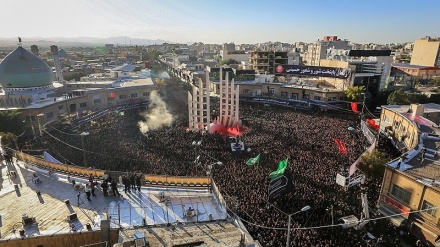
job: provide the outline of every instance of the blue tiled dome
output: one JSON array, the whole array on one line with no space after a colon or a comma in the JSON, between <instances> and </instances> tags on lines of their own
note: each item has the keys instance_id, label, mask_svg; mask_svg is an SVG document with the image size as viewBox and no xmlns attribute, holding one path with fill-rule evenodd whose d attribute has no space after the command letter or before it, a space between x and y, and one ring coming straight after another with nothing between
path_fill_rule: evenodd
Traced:
<instances>
[{"instance_id":1,"label":"blue tiled dome","mask_svg":"<svg viewBox=\"0 0 440 247\"><path fill-rule=\"evenodd\" d=\"M51 85L54 77L52 70L47 63L22 47L18 47L3 59L3 60L0 64L0 83L3 88L19 88L38 87Z\"/></svg>"}]
</instances>

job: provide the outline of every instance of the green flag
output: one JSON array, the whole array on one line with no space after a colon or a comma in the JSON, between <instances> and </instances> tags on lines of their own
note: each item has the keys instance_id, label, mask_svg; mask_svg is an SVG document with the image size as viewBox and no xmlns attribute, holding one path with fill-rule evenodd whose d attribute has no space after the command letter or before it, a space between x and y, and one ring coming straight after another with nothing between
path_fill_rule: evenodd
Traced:
<instances>
[{"instance_id":1,"label":"green flag","mask_svg":"<svg viewBox=\"0 0 440 247\"><path fill-rule=\"evenodd\" d=\"M272 172L269 176L270 179L273 179L278 177L284 174L284 172L288 164L288 158L286 158L286 159L280 162L278 167L277 170Z\"/></svg>"},{"instance_id":2,"label":"green flag","mask_svg":"<svg viewBox=\"0 0 440 247\"><path fill-rule=\"evenodd\" d=\"M248 165L253 165L257 163L259 163L260 158L260 154L258 154L255 158L251 158L245 163Z\"/></svg>"}]
</instances>

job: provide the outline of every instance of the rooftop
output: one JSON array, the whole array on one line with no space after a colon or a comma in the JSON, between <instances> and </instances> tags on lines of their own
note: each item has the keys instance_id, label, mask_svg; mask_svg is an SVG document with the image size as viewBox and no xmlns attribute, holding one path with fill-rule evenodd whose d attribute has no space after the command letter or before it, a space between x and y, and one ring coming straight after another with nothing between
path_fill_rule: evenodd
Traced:
<instances>
[{"instance_id":1,"label":"rooftop","mask_svg":"<svg viewBox=\"0 0 440 247\"><path fill-rule=\"evenodd\" d=\"M140 192L124 193L120 190L122 197L109 196L105 198L99 185L96 191L96 195L89 202L81 189L76 190L72 183L72 179L78 184L85 184L87 180L79 178L70 178L62 174L51 173L20 161L11 165L0 164L0 171L2 175L0 179L0 213L1 217L0 232L0 241L20 238L17 230L25 228L26 238L57 234L66 234L73 233L67 218L71 213L76 213L78 220L74 221L75 232L83 230L86 224L90 223L93 231L100 231L100 220L110 215L111 228L120 228L120 239L133 240L134 232L144 231L151 246L172 246L179 244L202 241L209 246L238 246L242 232L238 227L239 224L227 216L226 209L221 207L211 192L206 189L185 189L158 187L142 187ZM27 225L22 225L22 217L25 213L30 218L35 218L35 222ZM184 216L184 212L190 207L199 212L194 217ZM160 197L162 192L168 199L167 203L161 202ZM34 173L38 176L41 182L37 183L32 182ZM147 227L142 227L144 218ZM64 203L67 198L70 204ZM252 240L248 240L247 244L251 244Z\"/></svg>"},{"instance_id":2,"label":"rooftop","mask_svg":"<svg viewBox=\"0 0 440 247\"><path fill-rule=\"evenodd\" d=\"M436 187L440 189L440 160L438 152L440 152L440 129L433 123L429 120L420 116L413 117L408 113L409 106L393 106L391 105L382 107L390 109L396 112L400 113L405 116L411 121L413 121L417 123L419 130L419 142L417 146L400 157L403 159L399 161L399 159L391 161L388 165L394 168L401 162L399 170L412 176L420 182L430 186ZM426 151L424 159L422 161L422 151L424 147Z\"/></svg>"}]
</instances>

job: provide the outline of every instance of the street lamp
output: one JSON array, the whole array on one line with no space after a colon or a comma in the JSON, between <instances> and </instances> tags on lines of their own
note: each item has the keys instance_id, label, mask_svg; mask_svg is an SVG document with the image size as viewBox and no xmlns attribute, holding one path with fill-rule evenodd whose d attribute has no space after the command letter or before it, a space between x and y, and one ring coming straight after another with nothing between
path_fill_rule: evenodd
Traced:
<instances>
[{"instance_id":1,"label":"street lamp","mask_svg":"<svg viewBox=\"0 0 440 247\"><path fill-rule=\"evenodd\" d=\"M273 205L269 204L269 206L271 206L277 210L278 211L288 216L288 231L287 236L286 247L289 247L290 245L290 237L291 227L290 229L291 223L291 216L295 215L296 214L310 210L312 208L309 205L305 206L300 210L294 213L290 214L285 213L285 212L280 209L279 209Z\"/></svg>"},{"instance_id":2,"label":"street lamp","mask_svg":"<svg viewBox=\"0 0 440 247\"><path fill-rule=\"evenodd\" d=\"M37 119L38 123L39 131L40 136L42 136L42 129L40 121L41 116L42 117L44 117L44 115L45 114L41 113L37 115Z\"/></svg>"},{"instance_id":3,"label":"street lamp","mask_svg":"<svg viewBox=\"0 0 440 247\"><path fill-rule=\"evenodd\" d=\"M89 132L83 132L81 133L80 133L82 145L83 156L84 162L84 167L88 166L86 164L86 158L84 146L84 142L83 138L84 136L88 136L89 134Z\"/></svg>"},{"instance_id":4,"label":"street lamp","mask_svg":"<svg viewBox=\"0 0 440 247\"><path fill-rule=\"evenodd\" d=\"M200 139L198 142L194 141L192 142L192 146L194 146L194 160L195 164L194 166L196 169L196 165L197 167L199 157L198 156L198 148L201 146L202 142ZM196 172L197 174L197 171L195 168Z\"/></svg>"},{"instance_id":5,"label":"street lamp","mask_svg":"<svg viewBox=\"0 0 440 247\"><path fill-rule=\"evenodd\" d=\"M224 164L220 161L218 161L214 163L207 166L207 168L206 175L208 176L211 187L211 191L212 189L212 181L213 173L212 171L213 165L222 165Z\"/></svg>"}]
</instances>

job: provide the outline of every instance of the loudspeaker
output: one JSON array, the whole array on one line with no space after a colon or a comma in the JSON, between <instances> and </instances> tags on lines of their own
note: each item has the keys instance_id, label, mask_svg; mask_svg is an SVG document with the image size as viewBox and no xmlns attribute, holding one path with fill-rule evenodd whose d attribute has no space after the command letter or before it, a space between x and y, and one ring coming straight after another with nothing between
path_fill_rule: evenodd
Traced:
<instances>
[{"instance_id":1,"label":"loudspeaker","mask_svg":"<svg viewBox=\"0 0 440 247\"><path fill-rule=\"evenodd\" d=\"M86 227L89 232L90 230L91 232L92 228L89 222L88 224L87 222Z\"/></svg>"},{"instance_id":2,"label":"loudspeaker","mask_svg":"<svg viewBox=\"0 0 440 247\"><path fill-rule=\"evenodd\" d=\"M77 214L75 213L73 213L68 216L67 217L67 221L70 221L68 222L73 221L79 219L77 218Z\"/></svg>"},{"instance_id":3,"label":"loudspeaker","mask_svg":"<svg viewBox=\"0 0 440 247\"><path fill-rule=\"evenodd\" d=\"M66 203L64 204L69 205L70 203L69 199L67 199L63 201Z\"/></svg>"}]
</instances>

